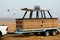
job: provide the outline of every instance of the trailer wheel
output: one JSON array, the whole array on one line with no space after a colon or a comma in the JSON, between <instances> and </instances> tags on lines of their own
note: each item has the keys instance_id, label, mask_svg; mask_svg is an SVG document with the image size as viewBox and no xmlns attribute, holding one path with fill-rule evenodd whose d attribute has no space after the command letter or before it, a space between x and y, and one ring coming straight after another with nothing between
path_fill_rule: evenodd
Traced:
<instances>
[{"instance_id":1,"label":"trailer wheel","mask_svg":"<svg viewBox=\"0 0 60 40\"><path fill-rule=\"evenodd\" d=\"M57 33L57 31L53 31L52 34L54 37Z\"/></svg>"},{"instance_id":2,"label":"trailer wheel","mask_svg":"<svg viewBox=\"0 0 60 40\"><path fill-rule=\"evenodd\" d=\"M33 34L37 36L38 34L39 33L35 33Z\"/></svg>"},{"instance_id":3,"label":"trailer wheel","mask_svg":"<svg viewBox=\"0 0 60 40\"><path fill-rule=\"evenodd\" d=\"M2 32L0 30L0 38L2 36Z\"/></svg>"},{"instance_id":4,"label":"trailer wheel","mask_svg":"<svg viewBox=\"0 0 60 40\"><path fill-rule=\"evenodd\" d=\"M46 36L49 36L50 34L47 30L45 33Z\"/></svg>"}]
</instances>

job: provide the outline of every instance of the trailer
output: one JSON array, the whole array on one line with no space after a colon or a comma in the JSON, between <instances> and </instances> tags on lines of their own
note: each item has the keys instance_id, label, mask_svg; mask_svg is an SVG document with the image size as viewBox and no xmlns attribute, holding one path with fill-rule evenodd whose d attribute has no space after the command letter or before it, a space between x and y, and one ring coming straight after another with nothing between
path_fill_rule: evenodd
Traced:
<instances>
[{"instance_id":1,"label":"trailer","mask_svg":"<svg viewBox=\"0 0 60 40\"><path fill-rule=\"evenodd\" d=\"M17 34L28 34L39 35L43 35L47 36L52 35L54 36L60 33L60 28L42 28L40 29L25 29L19 30L21 29L18 30L17 28L16 32L13 33Z\"/></svg>"},{"instance_id":2,"label":"trailer","mask_svg":"<svg viewBox=\"0 0 60 40\"><path fill-rule=\"evenodd\" d=\"M42 10L39 6L35 6L34 9L30 9L26 8L21 9L21 10L26 11L22 19L16 19L16 25L17 29L16 27L16 32L13 33L18 34L35 34L36 35L41 34L45 34L47 36L51 35L55 35L59 33L60 29L60 27L57 25L59 25L58 20L58 18L53 18L50 13L49 10ZM26 16L27 12L30 12L30 14L29 18L23 18ZM35 12L36 12L36 18L32 18L32 13ZM50 18L47 18L46 16L46 12L49 14ZM39 18L39 12L41 14L41 18Z\"/></svg>"}]
</instances>

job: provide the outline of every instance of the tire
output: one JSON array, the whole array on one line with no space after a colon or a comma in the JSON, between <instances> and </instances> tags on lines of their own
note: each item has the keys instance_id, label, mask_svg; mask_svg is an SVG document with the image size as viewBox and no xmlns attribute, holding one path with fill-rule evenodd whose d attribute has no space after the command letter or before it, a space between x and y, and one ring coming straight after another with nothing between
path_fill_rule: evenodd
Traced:
<instances>
[{"instance_id":1,"label":"tire","mask_svg":"<svg viewBox=\"0 0 60 40\"><path fill-rule=\"evenodd\" d=\"M0 38L2 36L2 32L0 30Z\"/></svg>"},{"instance_id":2,"label":"tire","mask_svg":"<svg viewBox=\"0 0 60 40\"><path fill-rule=\"evenodd\" d=\"M34 33L34 35L38 36L38 33Z\"/></svg>"},{"instance_id":3,"label":"tire","mask_svg":"<svg viewBox=\"0 0 60 40\"><path fill-rule=\"evenodd\" d=\"M54 37L57 33L57 31L53 31L52 34Z\"/></svg>"},{"instance_id":4,"label":"tire","mask_svg":"<svg viewBox=\"0 0 60 40\"><path fill-rule=\"evenodd\" d=\"M45 33L46 36L49 36L50 34L47 30Z\"/></svg>"}]
</instances>

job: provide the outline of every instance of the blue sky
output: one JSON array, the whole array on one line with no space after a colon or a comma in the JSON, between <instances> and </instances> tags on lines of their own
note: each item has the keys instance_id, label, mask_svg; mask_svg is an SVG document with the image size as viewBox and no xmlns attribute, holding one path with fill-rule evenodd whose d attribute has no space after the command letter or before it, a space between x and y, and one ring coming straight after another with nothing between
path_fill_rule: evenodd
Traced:
<instances>
[{"instance_id":1,"label":"blue sky","mask_svg":"<svg viewBox=\"0 0 60 40\"><path fill-rule=\"evenodd\" d=\"M60 5L60 0L0 0L0 18L22 18L24 14L24 12L20 10L20 9L25 7L33 9L35 5L39 5L41 8L42 9L49 9L51 13L51 14L53 17L57 17L60 18L60 7L59 3ZM8 11L7 13L7 9L10 9L9 13ZM26 17L30 16L29 15L28 13ZM33 18L35 15L34 13ZM14 16L14 14L15 14L15 15Z\"/></svg>"}]
</instances>

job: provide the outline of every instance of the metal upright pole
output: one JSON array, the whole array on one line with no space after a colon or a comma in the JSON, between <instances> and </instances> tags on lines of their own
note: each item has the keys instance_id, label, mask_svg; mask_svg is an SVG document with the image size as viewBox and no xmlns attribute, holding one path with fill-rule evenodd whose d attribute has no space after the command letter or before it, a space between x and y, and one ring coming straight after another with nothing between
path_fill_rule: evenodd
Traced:
<instances>
[{"instance_id":1,"label":"metal upright pole","mask_svg":"<svg viewBox=\"0 0 60 40\"><path fill-rule=\"evenodd\" d=\"M30 18L31 20L32 16L33 11L30 11Z\"/></svg>"},{"instance_id":2,"label":"metal upright pole","mask_svg":"<svg viewBox=\"0 0 60 40\"><path fill-rule=\"evenodd\" d=\"M47 11L51 18L52 18L52 17L49 11Z\"/></svg>"},{"instance_id":3,"label":"metal upright pole","mask_svg":"<svg viewBox=\"0 0 60 40\"><path fill-rule=\"evenodd\" d=\"M24 20L25 15L26 17L27 12L28 11L26 11L23 17Z\"/></svg>"},{"instance_id":4,"label":"metal upright pole","mask_svg":"<svg viewBox=\"0 0 60 40\"><path fill-rule=\"evenodd\" d=\"M44 18L46 18L45 11L43 9Z\"/></svg>"},{"instance_id":5,"label":"metal upright pole","mask_svg":"<svg viewBox=\"0 0 60 40\"><path fill-rule=\"evenodd\" d=\"M41 18L43 18L43 14L41 10Z\"/></svg>"},{"instance_id":6,"label":"metal upright pole","mask_svg":"<svg viewBox=\"0 0 60 40\"><path fill-rule=\"evenodd\" d=\"M39 13L38 15L39 11L37 11L36 14L36 18L39 18Z\"/></svg>"}]
</instances>

